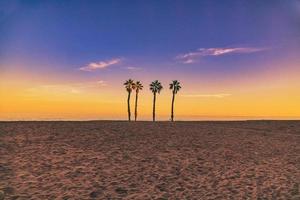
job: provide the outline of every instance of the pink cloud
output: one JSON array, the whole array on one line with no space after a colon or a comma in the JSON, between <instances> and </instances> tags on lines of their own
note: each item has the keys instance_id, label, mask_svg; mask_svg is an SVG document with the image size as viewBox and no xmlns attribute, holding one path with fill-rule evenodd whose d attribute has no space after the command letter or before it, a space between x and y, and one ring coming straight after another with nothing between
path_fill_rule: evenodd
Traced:
<instances>
[{"instance_id":1,"label":"pink cloud","mask_svg":"<svg viewBox=\"0 0 300 200\"><path fill-rule=\"evenodd\" d=\"M80 68L79 69L79 70L84 71L93 71L99 69L103 69L109 67L109 66L117 64L121 62L121 59L117 58L114 58L116 59L112 59L107 61L94 62L90 63L87 65Z\"/></svg>"},{"instance_id":2,"label":"pink cloud","mask_svg":"<svg viewBox=\"0 0 300 200\"><path fill-rule=\"evenodd\" d=\"M197 50L196 51L178 55L176 58L177 59L181 61L182 63L187 64L194 63L198 59L202 57L209 56L219 56L229 54L234 54L232 53L239 54L245 54L257 52L265 50L265 48L254 48L244 47L240 47L238 48L201 48Z\"/></svg>"}]
</instances>

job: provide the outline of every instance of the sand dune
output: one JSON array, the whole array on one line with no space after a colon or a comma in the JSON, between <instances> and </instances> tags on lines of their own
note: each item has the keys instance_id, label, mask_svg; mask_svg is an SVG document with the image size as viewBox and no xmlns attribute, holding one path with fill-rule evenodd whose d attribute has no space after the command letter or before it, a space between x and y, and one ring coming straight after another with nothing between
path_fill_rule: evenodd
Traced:
<instances>
[{"instance_id":1,"label":"sand dune","mask_svg":"<svg viewBox=\"0 0 300 200\"><path fill-rule=\"evenodd\" d=\"M122 199L138 199L142 200L153 199L290 199L300 199L300 122L291 121L207 122L178 122L174 123L164 122L139 122L135 123L102 121L92 122L0 122L0 190L5 199Z\"/></svg>"}]
</instances>

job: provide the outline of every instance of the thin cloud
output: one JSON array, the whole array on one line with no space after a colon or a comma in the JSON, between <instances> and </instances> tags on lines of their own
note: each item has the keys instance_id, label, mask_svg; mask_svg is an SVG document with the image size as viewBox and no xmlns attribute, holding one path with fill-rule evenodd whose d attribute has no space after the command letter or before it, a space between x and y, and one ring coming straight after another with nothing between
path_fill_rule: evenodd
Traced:
<instances>
[{"instance_id":1,"label":"thin cloud","mask_svg":"<svg viewBox=\"0 0 300 200\"><path fill-rule=\"evenodd\" d=\"M201 48L197 50L196 51L178 55L176 58L177 59L181 61L182 63L186 64L190 64L196 62L199 58L207 56L219 56L229 54L247 54L262 51L266 49L264 48L255 48L243 47L240 47L236 48Z\"/></svg>"},{"instance_id":2,"label":"thin cloud","mask_svg":"<svg viewBox=\"0 0 300 200\"><path fill-rule=\"evenodd\" d=\"M62 93L77 94L81 93L86 90L97 89L101 87L107 86L107 83L102 80L98 80L100 81L87 82L77 83L63 84L59 84L43 85L37 86L26 90L27 94L31 95L40 94L41 92L44 93L44 92L56 94L58 93Z\"/></svg>"},{"instance_id":3,"label":"thin cloud","mask_svg":"<svg viewBox=\"0 0 300 200\"><path fill-rule=\"evenodd\" d=\"M143 68L138 67L134 67L130 66L129 67L125 67L125 69L133 71L141 70Z\"/></svg>"},{"instance_id":4,"label":"thin cloud","mask_svg":"<svg viewBox=\"0 0 300 200\"><path fill-rule=\"evenodd\" d=\"M232 95L233 94L219 93L217 94L193 94L181 95L184 97L199 98L224 98Z\"/></svg>"},{"instance_id":5,"label":"thin cloud","mask_svg":"<svg viewBox=\"0 0 300 200\"><path fill-rule=\"evenodd\" d=\"M107 86L106 82L102 80L99 81L98 82L97 80L96 85L101 86Z\"/></svg>"},{"instance_id":6,"label":"thin cloud","mask_svg":"<svg viewBox=\"0 0 300 200\"><path fill-rule=\"evenodd\" d=\"M109 66L117 64L121 62L121 59L119 58L115 58L110 60L105 61L95 62L90 63L87 65L80 68L79 69L79 70L84 71L93 71L99 69L103 69L109 67Z\"/></svg>"}]
</instances>

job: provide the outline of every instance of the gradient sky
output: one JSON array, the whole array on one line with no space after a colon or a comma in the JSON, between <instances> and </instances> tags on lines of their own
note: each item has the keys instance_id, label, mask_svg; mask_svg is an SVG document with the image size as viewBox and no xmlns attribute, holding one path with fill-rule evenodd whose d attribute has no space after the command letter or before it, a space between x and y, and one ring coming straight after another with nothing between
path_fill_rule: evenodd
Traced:
<instances>
[{"instance_id":1,"label":"gradient sky","mask_svg":"<svg viewBox=\"0 0 300 200\"><path fill-rule=\"evenodd\" d=\"M148 88L150 81L159 79L165 87L157 99L157 114L159 120L169 120L171 93L168 88L168 82L177 78L182 84L182 90L177 94L175 112L176 118L181 120L222 119L300 119L300 0L235 0L221 1L217 0L189 1L178 0L144 1L62 1L29 1L0 0L0 120L63 119L127 119L126 100L127 94L122 84L128 78L142 81L145 87L140 94L139 117L146 120L151 119L152 103L152 95Z\"/></svg>"}]
</instances>

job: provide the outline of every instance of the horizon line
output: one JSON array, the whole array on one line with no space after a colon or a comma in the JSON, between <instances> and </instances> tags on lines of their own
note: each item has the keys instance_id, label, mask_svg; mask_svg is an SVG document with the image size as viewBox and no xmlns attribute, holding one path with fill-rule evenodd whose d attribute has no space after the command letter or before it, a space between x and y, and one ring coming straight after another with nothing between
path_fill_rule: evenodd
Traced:
<instances>
[{"instance_id":1,"label":"horizon line","mask_svg":"<svg viewBox=\"0 0 300 200\"><path fill-rule=\"evenodd\" d=\"M100 121L114 122L112 121L119 122L153 122L151 119L147 120L144 119L135 121L133 120L129 121L125 119L82 119L66 118L62 119L52 118L48 118L46 119L0 119L0 123L3 122L90 122L97 121L102 122ZM200 119L182 119L174 120L174 122L207 122L212 121L210 122L227 121L300 121L300 117L290 118L289 117L283 118L284 117L278 118L250 118L235 118L231 117L233 118L218 118L212 119L214 118ZM171 120L157 120L154 122L171 122Z\"/></svg>"}]
</instances>

